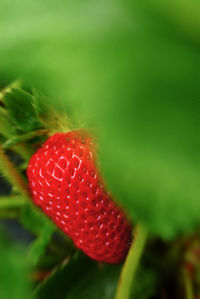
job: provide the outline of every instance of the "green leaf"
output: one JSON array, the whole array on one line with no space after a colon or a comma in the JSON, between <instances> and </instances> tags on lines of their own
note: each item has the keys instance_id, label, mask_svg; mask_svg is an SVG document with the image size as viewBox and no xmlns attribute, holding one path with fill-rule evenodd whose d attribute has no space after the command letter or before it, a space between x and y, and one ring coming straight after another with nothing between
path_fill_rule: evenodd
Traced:
<instances>
[{"instance_id":1,"label":"green leaf","mask_svg":"<svg viewBox=\"0 0 200 299\"><path fill-rule=\"evenodd\" d=\"M89 299L93 299L96 295L97 298L111 299L115 298L115 295L120 272L121 268L121 265L102 265L102 268L96 265L90 269L67 293L66 299L75 299L80 297ZM156 285L158 280L155 272L151 269L147 269L140 267L137 272L136 278L131 288L131 299L147 299L155 293Z\"/></svg>"},{"instance_id":2,"label":"green leaf","mask_svg":"<svg viewBox=\"0 0 200 299\"><path fill-rule=\"evenodd\" d=\"M157 273L152 269L145 268L140 266L137 272L136 278L133 285L132 284L131 293L131 298L134 299L148 299L152 297L155 293L156 288L158 283L158 280Z\"/></svg>"},{"instance_id":3,"label":"green leaf","mask_svg":"<svg viewBox=\"0 0 200 299\"><path fill-rule=\"evenodd\" d=\"M43 214L35 207L31 204L26 204L21 211L20 217L20 221L22 225L32 233L36 235L38 235L40 234L43 227L54 227L54 225L51 221L50 219L49 219Z\"/></svg>"},{"instance_id":4,"label":"green leaf","mask_svg":"<svg viewBox=\"0 0 200 299\"><path fill-rule=\"evenodd\" d=\"M200 28L200 21L199 17L200 11L200 6L197 0L188 1L186 0L179 1L167 0L162 1L154 0L158 9L174 23L178 29L179 30L183 31L183 33L187 35L194 40L198 41L199 40Z\"/></svg>"},{"instance_id":5,"label":"green leaf","mask_svg":"<svg viewBox=\"0 0 200 299\"><path fill-rule=\"evenodd\" d=\"M71 288L75 287L78 282L90 269L90 268L94 266L92 260L80 253L75 255L71 260L67 260L64 264L59 267L41 284L37 288L34 293L37 299L47 299L49 298L54 299L60 298L58 299L65 299L66 295Z\"/></svg>"},{"instance_id":6,"label":"green leaf","mask_svg":"<svg viewBox=\"0 0 200 299\"><path fill-rule=\"evenodd\" d=\"M7 138L11 138L16 135L16 130L13 125L13 124L9 118L9 115L5 108L0 107L0 132L7 140Z\"/></svg>"},{"instance_id":7,"label":"green leaf","mask_svg":"<svg viewBox=\"0 0 200 299\"><path fill-rule=\"evenodd\" d=\"M41 125L38 119L34 108L35 102L35 100L33 96L32 96L28 93L22 90L13 88L10 92L9 92L5 94L4 99L5 104L10 113L10 115L12 119L21 130L27 132L31 131L37 128Z\"/></svg>"},{"instance_id":8,"label":"green leaf","mask_svg":"<svg viewBox=\"0 0 200 299\"><path fill-rule=\"evenodd\" d=\"M5 236L1 229L0 236L0 293L0 298L5 299L10 299L8 298L17 299L21 299L32 298L30 294L30 282L28 281L28 277L29 273L27 263L26 265L24 257L25 253L25 250L19 246L10 242Z\"/></svg>"},{"instance_id":9,"label":"green leaf","mask_svg":"<svg viewBox=\"0 0 200 299\"><path fill-rule=\"evenodd\" d=\"M179 35L174 27L157 13L150 10L150 5L144 8L138 4L135 8L138 26L136 32L132 35L133 43L126 37L120 41L122 46L112 56L106 55L106 60L110 70L115 70L117 60L118 70L107 78L108 85L112 86L106 96L102 95L106 100L102 103L98 101L96 106L90 97L88 106L96 116L101 129L100 134L101 156L102 167L108 183L115 196L126 208L133 220L143 222L150 230L164 238L171 238L180 233L191 231L200 223L200 200L199 178L200 162L199 158L200 146L199 140L200 124L199 117L200 105L199 96L200 90L198 70L200 66L200 58L192 42L187 36ZM107 72L102 67L102 83ZM129 44L130 50L125 46Z\"/></svg>"},{"instance_id":10,"label":"green leaf","mask_svg":"<svg viewBox=\"0 0 200 299\"><path fill-rule=\"evenodd\" d=\"M53 272L51 276L38 287L35 293L36 297L39 299L51 298L54 299L58 298L62 299L67 298L73 299L81 297L91 299L95 297L103 298L108 299L114 298L115 291L121 267L121 265L99 265L95 263L90 259L80 253L60 267Z\"/></svg>"},{"instance_id":11,"label":"green leaf","mask_svg":"<svg viewBox=\"0 0 200 299\"><path fill-rule=\"evenodd\" d=\"M77 284L73 286L69 292L67 294L65 298L68 299L75 299L80 297L90 299L97 298L112 299L115 297L115 293L118 280L121 268L121 265L102 265L102 268L96 264L90 271L87 271L83 277L79 280Z\"/></svg>"},{"instance_id":12,"label":"green leaf","mask_svg":"<svg viewBox=\"0 0 200 299\"><path fill-rule=\"evenodd\" d=\"M53 230L54 232L54 228L52 225L46 224L48 225L43 225L43 227L41 227L40 233L35 240L31 243L28 254L28 263L32 266L36 266L38 262L40 257L44 254L46 247L49 243L52 236Z\"/></svg>"},{"instance_id":13,"label":"green leaf","mask_svg":"<svg viewBox=\"0 0 200 299\"><path fill-rule=\"evenodd\" d=\"M40 258L44 253L46 248L50 241L53 233L55 231L55 227L53 223L45 216L36 209L33 205L29 204L27 204L22 210L20 216L20 221L24 227L37 236L36 237L36 238L31 244L28 251L28 257L27 255L28 262L31 266L35 266L38 262Z\"/></svg>"},{"instance_id":14,"label":"green leaf","mask_svg":"<svg viewBox=\"0 0 200 299\"><path fill-rule=\"evenodd\" d=\"M43 299L53 298L68 299L85 298L89 299L98 298L111 299L115 298L116 289L122 265L97 264L85 256L81 252L70 260L58 268L42 283L38 286L34 293L37 299ZM135 283L132 285L131 298L139 299L137 298L146 299L153 295L155 291L157 282L158 281L155 273L153 270L140 267L137 273Z\"/></svg>"}]
</instances>

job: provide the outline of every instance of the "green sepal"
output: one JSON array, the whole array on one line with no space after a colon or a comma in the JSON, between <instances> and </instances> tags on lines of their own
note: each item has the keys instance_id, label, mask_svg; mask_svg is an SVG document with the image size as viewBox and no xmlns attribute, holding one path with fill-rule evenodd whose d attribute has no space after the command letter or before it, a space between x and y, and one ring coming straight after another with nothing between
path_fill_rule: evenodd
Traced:
<instances>
[{"instance_id":1,"label":"green sepal","mask_svg":"<svg viewBox=\"0 0 200 299\"><path fill-rule=\"evenodd\" d=\"M4 148L8 148L19 143L30 140L31 139L38 136L39 135L43 135L43 134L45 135L46 134L46 130L38 130L30 132L17 136L15 136L7 140L3 145Z\"/></svg>"},{"instance_id":2,"label":"green sepal","mask_svg":"<svg viewBox=\"0 0 200 299\"><path fill-rule=\"evenodd\" d=\"M37 116L37 114L35 110L36 101L34 97L30 94L20 89L13 89L4 95L4 103L10 114L10 116L13 121L17 126L19 129L25 132L28 132L38 128L42 126Z\"/></svg>"},{"instance_id":3,"label":"green sepal","mask_svg":"<svg viewBox=\"0 0 200 299\"><path fill-rule=\"evenodd\" d=\"M21 86L21 81L19 80L15 80L15 81L8 85L4 88L0 90L0 101L4 102L4 97L6 93L11 92L13 88L20 88Z\"/></svg>"},{"instance_id":4,"label":"green sepal","mask_svg":"<svg viewBox=\"0 0 200 299\"><path fill-rule=\"evenodd\" d=\"M13 124L9 118L8 112L2 107L0 107L0 133L5 139L10 138L11 138L16 135L16 131L13 125Z\"/></svg>"}]
</instances>

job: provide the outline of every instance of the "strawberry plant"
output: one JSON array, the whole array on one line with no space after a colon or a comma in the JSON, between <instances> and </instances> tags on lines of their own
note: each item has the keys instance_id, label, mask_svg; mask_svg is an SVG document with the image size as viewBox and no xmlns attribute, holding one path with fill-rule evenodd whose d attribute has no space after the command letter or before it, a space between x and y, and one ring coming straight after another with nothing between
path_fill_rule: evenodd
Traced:
<instances>
[{"instance_id":1,"label":"strawberry plant","mask_svg":"<svg viewBox=\"0 0 200 299\"><path fill-rule=\"evenodd\" d=\"M193 0L189 2L176 0L162 1L96 1L32 0L0 1L0 174L0 299L47 298L94 298L111 299L200 298L199 261L200 244L199 157L200 149L199 136L200 128L199 115L200 109L199 58L199 4Z\"/></svg>"}]
</instances>

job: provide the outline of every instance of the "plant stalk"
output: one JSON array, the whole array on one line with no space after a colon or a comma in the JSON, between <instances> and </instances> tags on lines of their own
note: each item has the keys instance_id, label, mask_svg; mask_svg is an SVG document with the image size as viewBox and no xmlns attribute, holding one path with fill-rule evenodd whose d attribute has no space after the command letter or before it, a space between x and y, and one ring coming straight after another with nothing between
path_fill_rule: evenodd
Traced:
<instances>
[{"instance_id":1,"label":"plant stalk","mask_svg":"<svg viewBox=\"0 0 200 299\"><path fill-rule=\"evenodd\" d=\"M27 202L26 198L23 198L22 196L16 195L18 196L0 196L0 209L15 208L19 208L25 205Z\"/></svg>"},{"instance_id":2,"label":"plant stalk","mask_svg":"<svg viewBox=\"0 0 200 299\"><path fill-rule=\"evenodd\" d=\"M183 277L183 281L185 289L185 298L188 299L194 299L194 295L192 283L191 279L188 272L185 270L184 269L182 273Z\"/></svg>"},{"instance_id":3,"label":"plant stalk","mask_svg":"<svg viewBox=\"0 0 200 299\"><path fill-rule=\"evenodd\" d=\"M28 196L29 198L29 193L27 185L23 178L17 171L15 167L9 159L5 153L2 147L2 145L0 145L0 171L12 185L14 185L19 192L27 198Z\"/></svg>"},{"instance_id":4,"label":"plant stalk","mask_svg":"<svg viewBox=\"0 0 200 299\"><path fill-rule=\"evenodd\" d=\"M134 237L129 251L123 267L122 270L118 284L118 286L115 299L130 299L131 292L131 288L134 283L136 272L145 244L147 237L147 232L145 227L144 227L140 224L138 224L134 232Z\"/></svg>"}]
</instances>

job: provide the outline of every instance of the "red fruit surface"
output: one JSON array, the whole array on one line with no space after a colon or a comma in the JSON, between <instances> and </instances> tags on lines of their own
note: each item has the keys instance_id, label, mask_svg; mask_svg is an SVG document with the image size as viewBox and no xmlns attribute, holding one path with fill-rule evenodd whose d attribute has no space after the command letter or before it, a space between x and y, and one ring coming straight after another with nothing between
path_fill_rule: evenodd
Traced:
<instances>
[{"instance_id":1,"label":"red fruit surface","mask_svg":"<svg viewBox=\"0 0 200 299\"><path fill-rule=\"evenodd\" d=\"M34 154L30 160L27 172L31 192L34 203L41 207L45 214L49 216L61 230L73 240L76 246L93 259L109 263L119 263L125 258L131 241L131 225L120 208L116 205L107 191L106 191L96 165L95 151L92 139L88 134L82 131L73 131L66 133L57 133L49 138L39 150Z\"/></svg>"}]
</instances>

